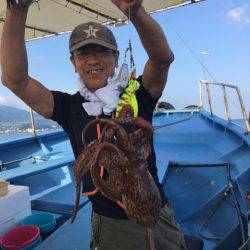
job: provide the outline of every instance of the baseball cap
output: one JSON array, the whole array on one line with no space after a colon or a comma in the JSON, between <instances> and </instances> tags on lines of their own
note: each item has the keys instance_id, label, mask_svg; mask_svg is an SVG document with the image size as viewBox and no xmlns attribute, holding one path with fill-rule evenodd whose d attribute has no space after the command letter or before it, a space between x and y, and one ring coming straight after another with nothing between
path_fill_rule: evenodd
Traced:
<instances>
[{"instance_id":1,"label":"baseball cap","mask_svg":"<svg viewBox=\"0 0 250 250\"><path fill-rule=\"evenodd\" d=\"M117 43L115 38L111 30L105 26L101 24L93 22L89 22L87 23L83 23L75 27L71 34L69 41L69 49L71 53L76 50L80 48L89 44L95 44L100 45L113 50L117 50Z\"/></svg>"}]
</instances>

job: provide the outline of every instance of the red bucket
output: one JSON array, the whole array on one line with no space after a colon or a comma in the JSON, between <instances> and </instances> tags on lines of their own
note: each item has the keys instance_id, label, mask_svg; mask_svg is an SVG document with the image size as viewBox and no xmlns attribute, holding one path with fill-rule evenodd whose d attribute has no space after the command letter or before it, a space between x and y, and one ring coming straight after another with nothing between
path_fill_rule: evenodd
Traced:
<instances>
[{"instance_id":1,"label":"red bucket","mask_svg":"<svg viewBox=\"0 0 250 250\"><path fill-rule=\"evenodd\" d=\"M40 230L39 227L30 225L26 225L24 226L18 226L14 228L8 232L4 234L2 238L0 238L0 244L3 249L8 250L17 250L21 248L26 247L31 244L38 238L40 234Z\"/></svg>"}]
</instances>

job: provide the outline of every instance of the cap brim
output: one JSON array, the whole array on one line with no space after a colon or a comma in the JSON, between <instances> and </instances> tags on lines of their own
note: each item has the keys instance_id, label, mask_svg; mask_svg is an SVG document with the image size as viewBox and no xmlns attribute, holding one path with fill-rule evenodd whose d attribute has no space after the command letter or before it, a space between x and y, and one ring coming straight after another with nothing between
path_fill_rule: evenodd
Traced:
<instances>
[{"instance_id":1,"label":"cap brim","mask_svg":"<svg viewBox=\"0 0 250 250\"><path fill-rule=\"evenodd\" d=\"M97 39L87 39L83 41L78 43L70 48L70 51L71 53L76 50L87 45L92 44L100 45L102 46L113 50L117 50L117 46L110 44L105 41Z\"/></svg>"}]
</instances>

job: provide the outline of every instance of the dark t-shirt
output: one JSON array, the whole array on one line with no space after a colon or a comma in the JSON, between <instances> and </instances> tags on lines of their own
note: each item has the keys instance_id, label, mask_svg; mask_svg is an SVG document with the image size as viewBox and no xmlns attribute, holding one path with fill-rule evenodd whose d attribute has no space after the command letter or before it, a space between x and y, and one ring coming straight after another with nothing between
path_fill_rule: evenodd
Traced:
<instances>
[{"instance_id":1,"label":"dark t-shirt","mask_svg":"<svg viewBox=\"0 0 250 250\"><path fill-rule=\"evenodd\" d=\"M82 106L82 103L87 101L78 93L72 95L56 91L52 91L54 99L54 110L51 119L57 122L62 127L69 137L75 157L77 158L84 148L82 141L82 132L86 124L87 124L96 117L92 116L89 116ZM127 219L125 212L114 202L108 199L99 192L98 193L88 197L92 203L93 210L97 213L104 216L122 219ZM140 76L137 80L139 81L141 85L139 89L136 93L136 96L138 104L138 116L152 123L153 111L158 100L158 98L153 98L145 88L141 83L142 81ZM166 203L167 199L164 195L162 186L159 182L157 173L156 160L153 144L153 137L150 142L152 151L151 155L147 159L149 171L154 179L158 187L162 197L162 206ZM84 192L92 191L95 188L91 180L90 173L85 175L83 182L83 188ZM92 140L97 138L96 126L93 126L86 135L87 142L91 142ZM99 118L108 118L109 116L102 114Z\"/></svg>"}]
</instances>

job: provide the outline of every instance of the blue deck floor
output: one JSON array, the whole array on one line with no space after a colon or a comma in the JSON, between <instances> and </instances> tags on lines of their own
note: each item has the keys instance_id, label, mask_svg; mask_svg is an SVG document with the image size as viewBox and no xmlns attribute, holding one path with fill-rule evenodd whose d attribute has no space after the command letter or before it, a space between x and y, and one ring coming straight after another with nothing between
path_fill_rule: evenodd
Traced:
<instances>
[{"instance_id":1,"label":"blue deck floor","mask_svg":"<svg viewBox=\"0 0 250 250\"><path fill-rule=\"evenodd\" d=\"M68 221L41 244L38 249L41 250L61 250L70 249L74 250L89 249L91 235L90 224L91 206L89 203L79 211L76 218L75 222L72 224Z\"/></svg>"},{"instance_id":2,"label":"blue deck floor","mask_svg":"<svg viewBox=\"0 0 250 250\"><path fill-rule=\"evenodd\" d=\"M225 167L220 167L219 164L224 163L228 163L232 164L231 174L235 184L235 190L244 215L249 217L250 203L246 198L247 190L250 190L250 177L249 173L250 161L249 136L245 135L242 129L237 127L232 124L226 124L226 128L222 125L226 122L218 120L217 124L206 112L205 115L194 115L191 119L178 124L160 129L155 132L155 147L157 154L157 162L160 179L165 172L165 177L163 180L164 190L170 200L176 216L176 220L180 223L183 231L194 236L198 236L198 230L202 224L213 210L217 207L228 185L227 174L229 173ZM236 211L229 202L233 203L230 194L227 202L223 202L215 214L209 221L202 232L207 236L218 237L225 240L218 244L218 242L204 239L205 249L213 249L216 245L220 245L218 249L235 249L240 245L239 235L234 240L234 244L225 239L237 230L238 220ZM158 126L171 121L177 119L178 115L155 118L154 123ZM210 163L219 165L212 168L203 166L202 165ZM171 162L177 162L183 166L177 167L171 166ZM200 167L184 166L192 164L200 165ZM180 119L189 115L180 115Z\"/></svg>"}]
</instances>

